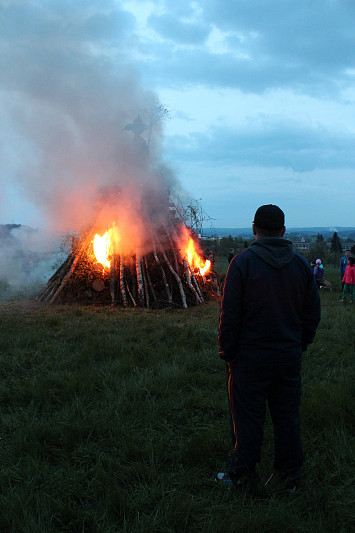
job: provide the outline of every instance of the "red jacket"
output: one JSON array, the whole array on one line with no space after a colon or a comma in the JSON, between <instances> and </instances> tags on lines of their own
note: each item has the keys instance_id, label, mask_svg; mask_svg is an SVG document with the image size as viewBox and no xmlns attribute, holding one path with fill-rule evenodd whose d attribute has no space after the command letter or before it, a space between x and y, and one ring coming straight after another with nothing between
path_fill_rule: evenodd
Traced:
<instances>
[{"instance_id":1,"label":"red jacket","mask_svg":"<svg viewBox=\"0 0 355 533\"><path fill-rule=\"evenodd\" d=\"M352 266L348 265L345 270L344 277L343 276L342 282L344 282L348 284L355 284L355 266Z\"/></svg>"}]
</instances>

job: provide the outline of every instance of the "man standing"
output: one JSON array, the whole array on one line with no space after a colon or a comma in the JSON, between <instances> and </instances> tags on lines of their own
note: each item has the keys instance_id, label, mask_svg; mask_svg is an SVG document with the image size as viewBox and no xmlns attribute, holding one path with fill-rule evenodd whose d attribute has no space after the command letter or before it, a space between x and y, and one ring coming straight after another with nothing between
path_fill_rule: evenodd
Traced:
<instances>
[{"instance_id":1,"label":"man standing","mask_svg":"<svg viewBox=\"0 0 355 533\"><path fill-rule=\"evenodd\" d=\"M341 288L342 292L344 288L344 282L342 281L345 273L345 270L348 265L348 260L351 254L351 250L349 249L348 248L345 252L345 255L340 259L340 263L339 267L341 283Z\"/></svg>"},{"instance_id":2,"label":"man standing","mask_svg":"<svg viewBox=\"0 0 355 533\"><path fill-rule=\"evenodd\" d=\"M234 249L232 248L230 248L228 256L228 263L230 263L233 258L235 254L234 253Z\"/></svg>"},{"instance_id":3,"label":"man standing","mask_svg":"<svg viewBox=\"0 0 355 533\"><path fill-rule=\"evenodd\" d=\"M303 457L300 435L301 367L301 354L313 340L320 318L320 300L314 276L306 260L293 250L291 242L283 238L285 231L283 210L274 205L263 205L256 211L253 224L254 241L249 248L238 255L231 262L226 276L219 321L219 356L227 362L227 380L233 450L228 473L219 473L216 479L225 484L243 485L258 479L256 464L260 461L264 422L267 401L274 427L274 467L280 478L293 488L300 477Z\"/></svg>"}]
</instances>

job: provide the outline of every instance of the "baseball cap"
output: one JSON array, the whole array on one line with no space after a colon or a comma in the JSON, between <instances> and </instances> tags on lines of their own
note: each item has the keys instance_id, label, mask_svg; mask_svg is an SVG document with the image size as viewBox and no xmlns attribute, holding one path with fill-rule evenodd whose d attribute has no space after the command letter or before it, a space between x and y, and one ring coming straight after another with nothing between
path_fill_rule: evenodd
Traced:
<instances>
[{"instance_id":1,"label":"baseball cap","mask_svg":"<svg viewBox=\"0 0 355 533\"><path fill-rule=\"evenodd\" d=\"M272 230L280 230L284 228L285 222L285 217L283 211L277 206L272 204L268 204L259 207L256 212L254 218L254 222L255 226L261 229Z\"/></svg>"}]
</instances>

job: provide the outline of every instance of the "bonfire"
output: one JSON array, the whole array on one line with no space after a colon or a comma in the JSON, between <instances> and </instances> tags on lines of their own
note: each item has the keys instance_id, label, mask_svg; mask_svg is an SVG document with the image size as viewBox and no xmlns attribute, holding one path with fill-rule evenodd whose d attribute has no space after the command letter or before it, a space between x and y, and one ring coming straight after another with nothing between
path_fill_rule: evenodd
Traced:
<instances>
[{"instance_id":1,"label":"bonfire","mask_svg":"<svg viewBox=\"0 0 355 533\"><path fill-rule=\"evenodd\" d=\"M203 303L205 299L220 295L220 283L210 260L204 257L197 236L187 224L186 211L176 208L176 204L172 201L167 179L149 152L152 125L158 120L151 121L148 142L141 136L147 127L139 117L125 127L122 132L133 132L133 150L130 161L128 153L117 184L100 189L95 210L95 222L72 241L67 259L54 274L37 298L42 301L64 303L77 302L129 307L147 307L178 306L186 308L190 305ZM160 121L168 110L159 106L155 111Z\"/></svg>"},{"instance_id":2,"label":"bonfire","mask_svg":"<svg viewBox=\"0 0 355 533\"><path fill-rule=\"evenodd\" d=\"M186 308L190 305L201 304L207 299L220 295L220 284L210 259L204 257L197 235L185 224L170 201L167 206L160 205L159 217L154 217L154 222L147 218L147 211L140 210L140 217L127 203L127 195L122 199L120 191L116 191L116 201L105 202L93 226L78 238L73 239L68 257L49 280L46 286L36 298L41 301L64 303L76 302L127 307L179 307Z\"/></svg>"}]
</instances>

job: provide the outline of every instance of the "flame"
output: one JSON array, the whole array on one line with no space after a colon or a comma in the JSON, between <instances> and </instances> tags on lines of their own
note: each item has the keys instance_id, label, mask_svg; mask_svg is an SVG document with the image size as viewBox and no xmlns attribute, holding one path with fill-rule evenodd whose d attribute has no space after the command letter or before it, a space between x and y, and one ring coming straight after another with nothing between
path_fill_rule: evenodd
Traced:
<instances>
[{"instance_id":1,"label":"flame","mask_svg":"<svg viewBox=\"0 0 355 533\"><path fill-rule=\"evenodd\" d=\"M93 240L93 246L94 252L97 262L101 264L105 267L110 268L110 262L108 259L109 254L110 256L111 238L110 229L101 236L98 234L96 234Z\"/></svg>"},{"instance_id":2,"label":"flame","mask_svg":"<svg viewBox=\"0 0 355 533\"><path fill-rule=\"evenodd\" d=\"M198 248L198 244L194 240L186 227L182 227L183 233L184 242L182 246L182 250L183 254L193 271L198 271L201 276L205 276L209 274L212 266L210 260L203 260L202 253Z\"/></svg>"},{"instance_id":3,"label":"flame","mask_svg":"<svg viewBox=\"0 0 355 533\"><path fill-rule=\"evenodd\" d=\"M210 260L204 260L202 253L197 242L192 237L188 229L184 226L182 226L182 239L180 244L183 257L186 258L189 265L194 272L204 276L208 275L211 271L212 265ZM103 265L104 268L110 269L112 256L116 251L118 241L120 240L117 228L116 228L114 224L102 235L98 234L97 233L92 241L94 254L97 262Z\"/></svg>"},{"instance_id":4,"label":"flame","mask_svg":"<svg viewBox=\"0 0 355 533\"><path fill-rule=\"evenodd\" d=\"M103 235L96 234L92 242L95 256L97 262L101 264L105 267L109 269L111 265L111 260L110 262L109 257L113 255L115 246L114 245L115 242L118 242L119 239L117 229L113 226L106 231Z\"/></svg>"}]
</instances>

